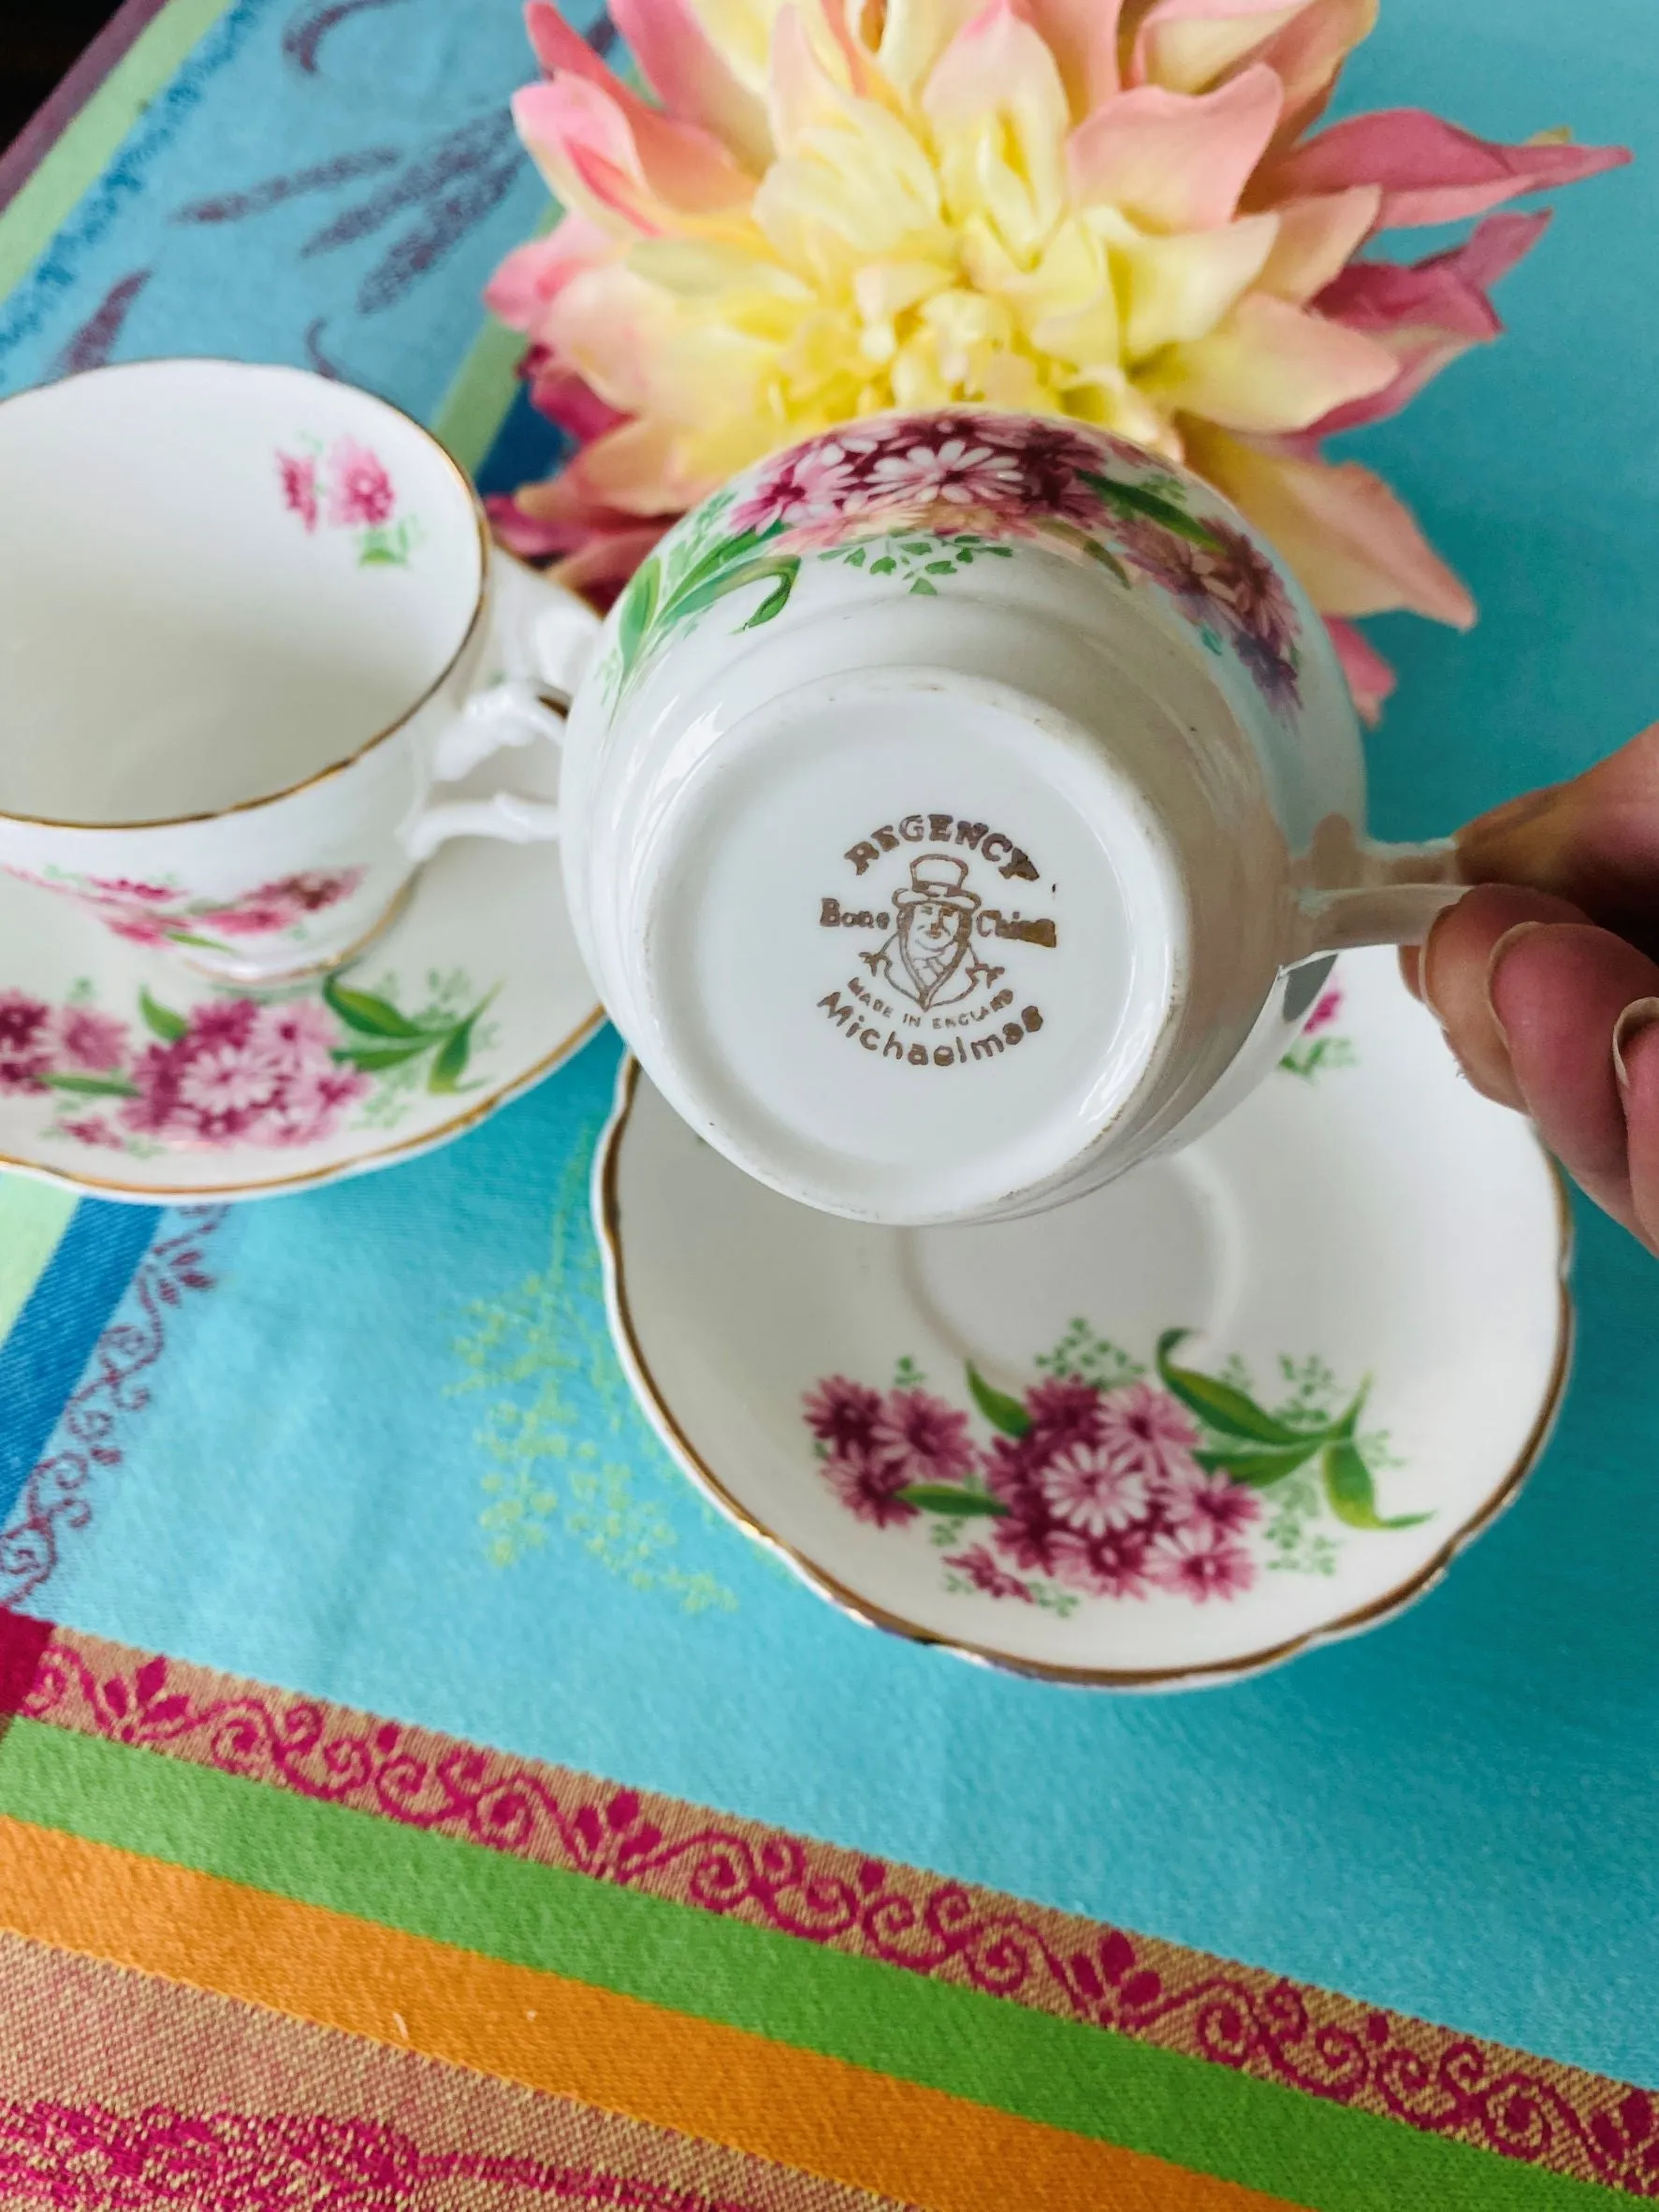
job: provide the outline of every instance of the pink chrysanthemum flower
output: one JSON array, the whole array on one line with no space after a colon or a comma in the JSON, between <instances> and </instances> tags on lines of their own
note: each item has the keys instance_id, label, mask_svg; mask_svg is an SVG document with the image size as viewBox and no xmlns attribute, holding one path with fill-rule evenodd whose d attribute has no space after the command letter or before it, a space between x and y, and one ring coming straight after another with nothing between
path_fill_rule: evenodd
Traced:
<instances>
[{"instance_id":1,"label":"pink chrysanthemum flower","mask_svg":"<svg viewBox=\"0 0 1659 2212\"><path fill-rule=\"evenodd\" d=\"M1382 481L1361 464L1322 458L1325 435L1395 414L1447 363L1501 330L1488 290L1535 241L1548 215L1489 212L1520 195L1584 179L1628 157L1544 136L1518 146L1493 145L1417 109L1320 122L1346 56L1374 25L1376 0L616 0L613 13L656 99L615 77L545 0L527 14L545 79L515 100L519 132L568 213L549 235L511 254L488 287L491 307L528 338L531 395L581 448L563 475L496 503L497 527L515 551L561 557L566 581L613 593L669 520L735 472L802 438L881 411L962 404L1091 424L1195 468L1233 499L1286 556L1328 619L1359 702L1374 712L1392 677L1351 618L1398 606L1466 626L1474 604ZM1361 254L1380 231L1484 216L1465 241L1411 267Z\"/></svg>"}]
</instances>

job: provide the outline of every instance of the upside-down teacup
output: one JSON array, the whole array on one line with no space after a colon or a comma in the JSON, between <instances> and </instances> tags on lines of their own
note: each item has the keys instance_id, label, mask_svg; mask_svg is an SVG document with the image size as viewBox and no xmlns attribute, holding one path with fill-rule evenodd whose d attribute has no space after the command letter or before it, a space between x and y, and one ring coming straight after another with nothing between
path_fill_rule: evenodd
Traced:
<instances>
[{"instance_id":1,"label":"upside-down teacup","mask_svg":"<svg viewBox=\"0 0 1659 2212\"><path fill-rule=\"evenodd\" d=\"M1363 766L1354 712L1323 625L1273 550L1204 483L1113 436L1071 423L956 410L875 418L816 437L737 478L674 527L614 607L566 731L561 803L572 914L599 992L653 1082L673 1107L737 1166L812 1207L888 1224L995 1218L1055 1203L1198 1133L1265 1073L1309 1011L1338 947L1414 939L1457 890L1449 847L1377 847L1363 838Z\"/></svg>"}]
</instances>

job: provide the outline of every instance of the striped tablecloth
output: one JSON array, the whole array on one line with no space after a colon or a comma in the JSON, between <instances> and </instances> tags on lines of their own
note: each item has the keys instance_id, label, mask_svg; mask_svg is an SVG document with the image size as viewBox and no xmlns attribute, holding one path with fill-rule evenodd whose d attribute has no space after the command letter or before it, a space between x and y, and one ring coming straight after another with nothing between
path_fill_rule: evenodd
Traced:
<instances>
[{"instance_id":1,"label":"striped tablecloth","mask_svg":"<svg viewBox=\"0 0 1659 2212\"><path fill-rule=\"evenodd\" d=\"M1124 1701L994 1676L866 1632L820 1604L701 1505L643 1427L606 1343L586 1184L618 1055L607 1033L547 1084L451 1148L386 1174L232 1211L118 1208L8 1178L0 1196L0 2204L499 2211L531 2203L791 2212L903 2203L932 2207L1532 2206L1659 2194L1659 1269L1594 1216L1580 1219L1579 1361L1559 1435L1522 1501L1437 1592L1391 1627L1257 1681L1183 1699ZM528 65L512 0L133 0L44 123L0 167L0 393L95 360L188 351L313 362L385 391L503 485L551 458L552 442L515 399L512 342L479 329L478 286L544 209L503 109ZM1639 279L1658 202L1659 41L1648 0L1605 0L1591 27L1537 0L1390 0L1350 90L1367 107L1419 100L1506 138L1557 122L1637 146L1638 167L1563 206L1556 237L1509 284L1512 341L1448 375L1386 440L1388 464L1487 607L1472 640L1390 624L1403 691L1372 750L1380 828L1418 835L1591 758L1648 719L1658 689L1652 289Z\"/></svg>"}]
</instances>

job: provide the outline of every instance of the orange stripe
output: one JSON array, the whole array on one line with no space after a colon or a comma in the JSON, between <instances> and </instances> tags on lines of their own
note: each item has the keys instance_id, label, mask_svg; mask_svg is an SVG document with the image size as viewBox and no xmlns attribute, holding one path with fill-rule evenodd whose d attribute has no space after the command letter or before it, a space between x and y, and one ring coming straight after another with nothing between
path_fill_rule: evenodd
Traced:
<instances>
[{"instance_id":1,"label":"orange stripe","mask_svg":"<svg viewBox=\"0 0 1659 2212\"><path fill-rule=\"evenodd\" d=\"M943 2212L1009 2212L1010 2206L1074 2205L1115 2212L1283 2212L1287 2201L735 2030L63 1833L0 1816L0 1925L26 1936L594 2105Z\"/></svg>"}]
</instances>

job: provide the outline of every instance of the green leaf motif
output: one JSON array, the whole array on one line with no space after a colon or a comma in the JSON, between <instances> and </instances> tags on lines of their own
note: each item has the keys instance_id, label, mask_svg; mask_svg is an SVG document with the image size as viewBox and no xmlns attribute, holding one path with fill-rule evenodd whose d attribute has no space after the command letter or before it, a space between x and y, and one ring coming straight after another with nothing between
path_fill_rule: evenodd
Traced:
<instances>
[{"instance_id":1,"label":"green leaf motif","mask_svg":"<svg viewBox=\"0 0 1659 2212\"><path fill-rule=\"evenodd\" d=\"M937 595L937 588L924 576L914 578L910 588L911 595Z\"/></svg>"},{"instance_id":2,"label":"green leaf motif","mask_svg":"<svg viewBox=\"0 0 1659 2212\"><path fill-rule=\"evenodd\" d=\"M1302 1466L1323 1448L1326 1433L1317 1430L1298 1444L1286 1447L1259 1447L1244 1444L1215 1449L1201 1449L1193 1455L1206 1470L1224 1472L1236 1481L1254 1488L1267 1488Z\"/></svg>"},{"instance_id":3,"label":"green leaf motif","mask_svg":"<svg viewBox=\"0 0 1659 2212\"><path fill-rule=\"evenodd\" d=\"M771 591L741 627L746 630L751 630L772 620L788 604L799 567L798 559L793 558L774 564L778 578Z\"/></svg>"},{"instance_id":4,"label":"green leaf motif","mask_svg":"<svg viewBox=\"0 0 1659 2212\"><path fill-rule=\"evenodd\" d=\"M473 1028L483 1008L479 1008L451 1031L437 1054L428 1080L428 1091L436 1094L451 1094L458 1089L469 1061Z\"/></svg>"},{"instance_id":5,"label":"green leaf motif","mask_svg":"<svg viewBox=\"0 0 1659 2212\"><path fill-rule=\"evenodd\" d=\"M326 1003L348 1027L367 1035L389 1039L422 1040L429 1041L431 1034L408 1019L386 999L342 984L334 974L325 981L322 994Z\"/></svg>"},{"instance_id":6,"label":"green leaf motif","mask_svg":"<svg viewBox=\"0 0 1659 2212\"><path fill-rule=\"evenodd\" d=\"M80 1096L132 1098L139 1095L137 1086L124 1079L109 1076L49 1073L41 1079L49 1088Z\"/></svg>"},{"instance_id":7,"label":"green leaf motif","mask_svg":"<svg viewBox=\"0 0 1659 2212\"><path fill-rule=\"evenodd\" d=\"M1019 1438L1027 1433L1032 1426L1031 1418L1018 1400L996 1390L986 1382L972 1363L966 1367L968 1384L976 1405L992 1426L1011 1437Z\"/></svg>"},{"instance_id":8,"label":"green leaf motif","mask_svg":"<svg viewBox=\"0 0 1659 2212\"><path fill-rule=\"evenodd\" d=\"M167 932L168 941L173 944L215 951L223 953L231 950L224 941L208 936L168 926Z\"/></svg>"},{"instance_id":9,"label":"green leaf motif","mask_svg":"<svg viewBox=\"0 0 1659 2212\"><path fill-rule=\"evenodd\" d=\"M410 1041L382 1043L350 1044L333 1049L330 1056L338 1063L348 1064L366 1073L379 1073L405 1064L429 1049L435 1041L431 1034Z\"/></svg>"},{"instance_id":10,"label":"green leaf motif","mask_svg":"<svg viewBox=\"0 0 1659 2212\"><path fill-rule=\"evenodd\" d=\"M638 567L624 594L618 616L618 642L624 672L633 668L655 614L662 578L661 562L653 553Z\"/></svg>"},{"instance_id":11,"label":"green leaf motif","mask_svg":"<svg viewBox=\"0 0 1659 2212\"><path fill-rule=\"evenodd\" d=\"M1192 1333L1183 1328L1167 1331L1158 1340L1156 1356L1158 1374L1168 1389L1208 1428L1222 1435L1237 1437L1260 1445L1287 1448L1302 1444L1305 1434L1273 1419L1244 1392L1197 1371L1171 1365L1170 1354Z\"/></svg>"},{"instance_id":12,"label":"green leaf motif","mask_svg":"<svg viewBox=\"0 0 1659 2212\"><path fill-rule=\"evenodd\" d=\"M176 1041L186 1034L189 1026L187 1018L158 1003L145 987L140 990L139 1005L142 1017L149 1027L157 1037L167 1042Z\"/></svg>"},{"instance_id":13,"label":"green leaf motif","mask_svg":"<svg viewBox=\"0 0 1659 2212\"><path fill-rule=\"evenodd\" d=\"M801 562L794 555L749 559L705 576L691 589L677 595L664 611L663 620L677 623L715 604L719 600L752 583L771 580L775 588L743 627L749 628L771 619L788 603Z\"/></svg>"},{"instance_id":14,"label":"green leaf motif","mask_svg":"<svg viewBox=\"0 0 1659 2212\"><path fill-rule=\"evenodd\" d=\"M975 1517L1005 1518L1010 1509L1003 1502L983 1492L961 1490L947 1484L921 1484L906 1486L895 1493L898 1499L921 1509L955 1518Z\"/></svg>"},{"instance_id":15,"label":"green leaf motif","mask_svg":"<svg viewBox=\"0 0 1659 2212\"><path fill-rule=\"evenodd\" d=\"M1087 475L1084 479L1117 513L1142 517L1202 547L1214 549L1217 543L1212 531L1172 502L1145 488L1101 475Z\"/></svg>"},{"instance_id":16,"label":"green leaf motif","mask_svg":"<svg viewBox=\"0 0 1659 2212\"><path fill-rule=\"evenodd\" d=\"M1090 539L1088 546L1089 557L1111 573L1116 581L1127 587L1130 581L1128 574L1123 563L1105 546L1097 540Z\"/></svg>"},{"instance_id":17,"label":"green leaf motif","mask_svg":"<svg viewBox=\"0 0 1659 2212\"><path fill-rule=\"evenodd\" d=\"M897 565L895 559L890 555L884 555L871 563L869 572L872 575L884 575L894 573Z\"/></svg>"},{"instance_id":18,"label":"green leaf motif","mask_svg":"<svg viewBox=\"0 0 1659 2212\"><path fill-rule=\"evenodd\" d=\"M1425 1513L1386 1518L1376 1512L1373 1477L1366 1463L1352 1438L1338 1438L1325 1448L1323 1465L1327 1498L1336 1518L1349 1526L1364 1530L1395 1530L1415 1526L1432 1517Z\"/></svg>"}]
</instances>

